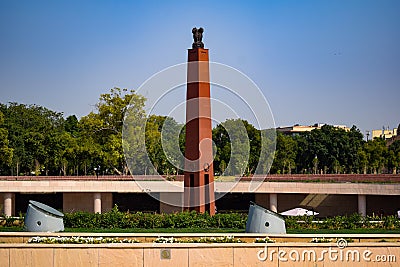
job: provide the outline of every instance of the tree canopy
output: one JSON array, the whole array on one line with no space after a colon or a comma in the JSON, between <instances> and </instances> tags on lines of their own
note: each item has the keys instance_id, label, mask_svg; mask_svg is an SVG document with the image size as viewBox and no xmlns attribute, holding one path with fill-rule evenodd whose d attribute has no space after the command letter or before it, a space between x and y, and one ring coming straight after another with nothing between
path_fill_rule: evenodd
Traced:
<instances>
[{"instance_id":1,"label":"tree canopy","mask_svg":"<svg viewBox=\"0 0 400 267\"><path fill-rule=\"evenodd\" d=\"M174 175L183 173L185 138L185 126L166 116L150 115L145 114L144 107L146 99L132 90L116 88L112 88L109 93L101 94L94 111L78 119L74 114L65 118L62 114L37 105L29 105L14 103L0 104L0 175L94 175L95 170L101 174L153 174ZM229 119L215 126L212 132L215 150L214 170L217 175L244 175L272 173L281 174L308 173L397 173L400 166L400 140L393 142L389 147L384 139L377 138L365 142L360 131L354 126L348 131L327 124L321 128L295 135L285 135L272 129L257 129L247 121L239 119ZM142 131L143 135L135 134Z\"/></svg>"}]
</instances>

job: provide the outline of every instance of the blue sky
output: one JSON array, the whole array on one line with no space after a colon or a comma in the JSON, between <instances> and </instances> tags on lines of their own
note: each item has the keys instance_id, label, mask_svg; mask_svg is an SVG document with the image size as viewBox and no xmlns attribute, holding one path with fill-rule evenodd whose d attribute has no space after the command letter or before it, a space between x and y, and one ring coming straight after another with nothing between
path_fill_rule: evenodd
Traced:
<instances>
[{"instance_id":1,"label":"blue sky","mask_svg":"<svg viewBox=\"0 0 400 267\"><path fill-rule=\"evenodd\" d=\"M270 104L277 126L320 123L356 125L363 131L385 127L395 128L400 122L399 109L400 87L400 1L379 0L307 1L83 1L0 1L0 103L15 102L41 105L68 115L84 116L92 111L101 93L107 92L113 87L136 89L153 74L167 67L187 61L187 50L192 44L191 29L195 26L205 28L204 39L205 47L210 49L210 60L232 66L249 76L260 88Z\"/></svg>"}]
</instances>

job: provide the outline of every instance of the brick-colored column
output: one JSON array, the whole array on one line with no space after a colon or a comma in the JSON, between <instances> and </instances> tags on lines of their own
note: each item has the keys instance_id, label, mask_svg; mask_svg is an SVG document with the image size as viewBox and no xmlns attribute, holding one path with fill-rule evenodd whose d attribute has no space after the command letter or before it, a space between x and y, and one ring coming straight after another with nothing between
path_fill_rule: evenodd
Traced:
<instances>
[{"instance_id":1,"label":"brick-colored column","mask_svg":"<svg viewBox=\"0 0 400 267\"><path fill-rule=\"evenodd\" d=\"M366 195L358 195L358 213L362 215L362 216L366 216Z\"/></svg>"},{"instance_id":2,"label":"brick-colored column","mask_svg":"<svg viewBox=\"0 0 400 267\"><path fill-rule=\"evenodd\" d=\"M275 193L270 193L269 196L270 200L269 198L270 206L270 210L274 212L277 212L277 207L278 203L277 198L277 194Z\"/></svg>"},{"instance_id":3,"label":"brick-colored column","mask_svg":"<svg viewBox=\"0 0 400 267\"><path fill-rule=\"evenodd\" d=\"M94 213L101 213L101 193L94 193L93 198L94 196Z\"/></svg>"},{"instance_id":4,"label":"brick-colored column","mask_svg":"<svg viewBox=\"0 0 400 267\"><path fill-rule=\"evenodd\" d=\"M208 49L196 47L188 50L188 58L186 116L186 125L185 156L188 161L185 161L184 184L184 202L185 210L194 210L202 213L207 212L211 215L215 215L214 174L213 163L212 140L211 102L210 97L209 66L209 58Z\"/></svg>"},{"instance_id":5,"label":"brick-colored column","mask_svg":"<svg viewBox=\"0 0 400 267\"><path fill-rule=\"evenodd\" d=\"M13 193L4 193L4 212L5 216L9 217L12 216L12 203Z\"/></svg>"}]
</instances>

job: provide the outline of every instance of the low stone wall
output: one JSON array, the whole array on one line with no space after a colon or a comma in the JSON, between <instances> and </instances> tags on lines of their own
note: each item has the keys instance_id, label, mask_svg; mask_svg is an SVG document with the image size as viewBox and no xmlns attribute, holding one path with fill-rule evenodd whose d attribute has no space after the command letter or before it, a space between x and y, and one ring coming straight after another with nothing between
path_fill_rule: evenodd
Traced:
<instances>
[{"instance_id":1,"label":"low stone wall","mask_svg":"<svg viewBox=\"0 0 400 267\"><path fill-rule=\"evenodd\" d=\"M55 266L140 266L171 266L175 267L196 266L218 267L225 266L319 266L396 266L400 260L400 243L351 243L346 248L340 249L334 244L321 243L317 244L303 243L244 244L158 244L145 243L141 244L118 244L84 245L14 244L0 244L0 266L44 266L48 267Z\"/></svg>"},{"instance_id":2,"label":"low stone wall","mask_svg":"<svg viewBox=\"0 0 400 267\"><path fill-rule=\"evenodd\" d=\"M174 243L170 244L150 243L158 236L177 237L224 236L228 234L116 234L62 233L56 234L44 233L35 233L41 236L99 236L108 237L135 238L144 242L133 244L29 244L25 243L28 238L36 235L32 233L0 233L1 240L0 249L0 267L23 266L44 266L48 267L57 266L147 266L171 266L175 267L198 266L216 267L223 266L319 266L398 266L400 262L400 235L340 235L344 238L353 238L353 243L309 243L312 237L329 238L337 237L337 235L281 235L269 236L278 243L250 243L258 234L234 234L249 243L240 243L207 244L199 243Z\"/></svg>"}]
</instances>

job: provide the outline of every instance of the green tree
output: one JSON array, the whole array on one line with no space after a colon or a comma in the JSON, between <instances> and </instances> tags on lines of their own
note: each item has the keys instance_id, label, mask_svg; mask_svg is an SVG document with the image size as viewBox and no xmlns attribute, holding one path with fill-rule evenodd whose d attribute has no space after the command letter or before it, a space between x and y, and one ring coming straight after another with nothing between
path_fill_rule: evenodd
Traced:
<instances>
[{"instance_id":1,"label":"green tree","mask_svg":"<svg viewBox=\"0 0 400 267\"><path fill-rule=\"evenodd\" d=\"M388 168L391 169L393 174L395 174L397 173L400 166L400 140L395 140L389 147L389 151Z\"/></svg>"},{"instance_id":2,"label":"green tree","mask_svg":"<svg viewBox=\"0 0 400 267\"><path fill-rule=\"evenodd\" d=\"M75 115L71 115L66 118L64 125L65 131L72 134L73 135L77 135L77 134L79 131L79 122L76 116Z\"/></svg>"},{"instance_id":3,"label":"green tree","mask_svg":"<svg viewBox=\"0 0 400 267\"><path fill-rule=\"evenodd\" d=\"M146 126L146 147L147 153L156 173L165 175L182 173L184 166L184 144L185 140L184 137L185 133L183 125L179 124L172 118L164 116L152 115L147 119Z\"/></svg>"},{"instance_id":4,"label":"green tree","mask_svg":"<svg viewBox=\"0 0 400 267\"><path fill-rule=\"evenodd\" d=\"M8 168L11 166L13 157L13 149L9 147L8 132L8 131L4 126L4 116L2 112L0 110L0 166L1 170L0 172L4 172L2 168Z\"/></svg>"},{"instance_id":5,"label":"green tree","mask_svg":"<svg viewBox=\"0 0 400 267\"><path fill-rule=\"evenodd\" d=\"M88 138L101 148L101 152L96 156L102 169L106 173L116 173L121 174L126 173L128 169L125 162L123 147L124 144L127 154L133 156L128 160L135 160L134 153L139 151L133 147L135 143L133 139L125 144L122 143L122 131L124 124L124 120L128 119L130 126L133 122L143 120L145 115L144 108L145 97L137 94L133 90L129 91L127 89L113 88L110 93L102 94L96 106L96 111L91 113L86 116L82 117L79 124L84 134ZM140 153L135 155L136 159L142 157ZM127 137L136 138L132 134Z\"/></svg>"},{"instance_id":6,"label":"green tree","mask_svg":"<svg viewBox=\"0 0 400 267\"><path fill-rule=\"evenodd\" d=\"M361 132L357 127L353 125L349 132L345 132L345 134L348 138L348 139L344 146L345 152L344 156L346 159L343 163L347 165L347 170L352 173L355 172L359 173L359 170L363 168L364 166L364 160L359 153L359 152L362 148L365 142L363 139L363 136Z\"/></svg>"},{"instance_id":7,"label":"green tree","mask_svg":"<svg viewBox=\"0 0 400 267\"><path fill-rule=\"evenodd\" d=\"M164 164L166 162L166 158L164 153L162 149L161 140L161 133L162 125L166 117L153 115L148 118L146 123L145 136L145 142L147 154L153 167L152 169L147 166L145 166L144 174L151 172L151 174L163 174Z\"/></svg>"},{"instance_id":8,"label":"green tree","mask_svg":"<svg viewBox=\"0 0 400 267\"><path fill-rule=\"evenodd\" d=\"M37 175L43 173L44 170L49 168L50 155L52 155L57 146L53 146L57 141L59 136L63 131L63 125L64 121L62 113L58 113L36 105L28 105L13 103L0 106L5 117L4 125L8 129L9 143L14 150L14 154L13 159L11 173L15 170L17 175L20 173L31 174L33 173Z\"/></svg>"},{"instance_id":9,"label":"green tree","mask_svg":"<svg viewBox=\"0 0 400 267\"><path fill-rule=\"evenodd\" d=\"M363 174L367 174L368 170L368 157L366 151L362 148L361 147L358 151L359 169Z\"/></svg>"},{"instance_id":10,"label":"green tree","mask_svg":"<svg viewBox=\"0 0 400 267\"><path fill-rule=\"evenodd\" d=\"M259 174L267 174L273 161L275 146L275 138L276 134L274 129L258 130L251 124L245 120L237 119L229 119L224 122L217 125L212 131L213 139L216 149L216 153L214 161L214 171L219 174L232 175L236 175L240 173L244 175Z\"/></svg>"},{"instance_id":11,"label":"green tree","mask_svg":"<svg viewBox=\"0 0 400 267\"><path fill-rule=\"evenodd\" d=\"M385 157L387 154L387 149L385 140L381 138L375 138L374 140L370 140L364 144L364 150L367 156L369 173L370 172L375 174L383 172L385 166L387 162Z\"/></svg>"},{"instance_id":12,"label":"green tree","mask_svg":"<svg viewBox=\"0 0 400 267\"><path fill-rule=\"evenodd\" d=\"M310 171L310 165L313 159L312 157L316 155L311 155L309 147L309 143L308 141L310 138L310 134L309 132L305 132L304 134L298 135L293 136L293 137L297 144L296 163L296 172L299 173L309 173Z\"/></svg>"},{"instance_id":13,"label":"green tree","mask_svg":"<svg viewBox=\"0 0 400 267\"><path fill-rule=\"evenodd\" d=\"M249 159L246 171L246 175L254 174L258 165L259 163L260 165L261 155L261 142L262 144L261 135L261 131L257 129L251 124L247 121L246 120L242 120L243 123L245 127L249 141L250 149Z\"/></svg>"},{"instance_id":14,"label":"green tree","mask_svg":"<svg viewBox=\"0 0 400 267\"><path fill-rule=\"evenodd\" d=\"M302 173L306 172L311 173L311 172L338 173L344 172L349 173L359 172L365 168L366 161L365 156L362 151L364 142L361 132L354 126L348 131L331 125L324 125L320 129L316 129L310 132L306 132L294 137L297 143L297 155L296 159L297 171Z\"/></svg>"},{"instance_id":15,"label":"green tree","mask_svg":"<svg viewBox=\"0 0 400 267\"><path fill-rule=\"evenodd\" d=\"M213 164L215 173L220 174L224 173L227 166L227 163L229 163L231 151L230 140L229 136L226 130L223 126L222 124L218 124L212 131L212 138L216 148L216 152Z\"/></svg>"},{"instance_id":16,"label":"green tree","mask_svg":"<svg viewBox=\"0 0 400 267\"><path fill-rule=\"evenodd\" d=\"M250 147L250 139L249 139L246 127L247 122L240 119L229 119L218 125L213 131L213 140L217 148L216 156L215 171L229 175L246 174L249 169ZM221 170L221 163L222 161L228 165L225 170ZM249 128L252 128L248 125Z\"/></svg>"},{"instance_id":17,"label":"green tree","mask_svg":"<svg viewBox=\"0 0 400 267\"><path fill-rule=\"evenodd\" d=\"M293 169L296 167L296 162L295 162L297 154L297 144L295 139L291 136L285 135L279 132L277 134L277 142L275 155L274 162L271 169L271 172L276 173L280 173L284 174L286 173L291 174Z\"/></svg>"},{"instance_id":18,"label":"green tree","mask_svg":"<svg viewBox=\"0 0 400 267\"><path fill-rule=\"evenodd\" d=\"M260 130L260 135L261 139L260 146L261 144L260 155L257 165L257 168L254 173L255 174L267 174L270 170L271 167L273 163L276 146L276 130L274 129L263 129L265 130Z\"/></svg>"}]
</instances>

